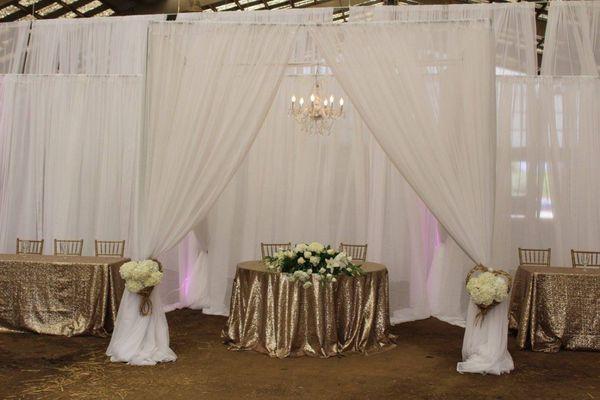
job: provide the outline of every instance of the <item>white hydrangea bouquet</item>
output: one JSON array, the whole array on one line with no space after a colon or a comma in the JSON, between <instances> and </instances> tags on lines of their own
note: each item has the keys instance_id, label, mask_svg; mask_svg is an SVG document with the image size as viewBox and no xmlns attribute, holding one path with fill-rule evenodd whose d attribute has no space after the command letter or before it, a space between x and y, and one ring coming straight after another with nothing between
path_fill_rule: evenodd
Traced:
<instances>
[{"instance_id":1,"label":"white hydrangea bouquet","mask_svg":"<svg viewBox=\"0 0 600 400\"><path fill-rule=\"evenodd\" d=\"M350 276L357 276L363 273L361 267L352 263L352 257L348 256L345 252L339 252L318 242L313 242L309 244L305 243L299 243L292 250L279 249L272 257L268 256L263 260L270 271L287 274L292 281L300 281L305 289L312 286L312 280L311 278L314 274L317 281L324 282L337 282L336 276L343 274Z\"/></svg>"},{"instance_id":2,"label":"white hydrangea bouquet","mask_svg":"<svg viewBox=\"0 0 600 400\"><path fill-rule=\"evenodd\" d=\"M508 298L509 293L512 280L510 274L504 271L488 268L481 265L476 265L468 274L466 280L466 289L473 301L479 309L476 320L482 322L488 311Z\"/></svg>"},{"instance_id":3,"label":"white hydrangea bouquet","mask_svg":"<svg viewBox=\"0 0 600 400\"><path fill-rule=\"evenodd\" d=\"M152 309L152 304L150 300L150 296L154 287L159 284L162 279L163 275L162 269L159 263L153 260L145 260L141 261L130 261L122 265L119 271L121 276L125 281L126 289L133 293L136 293L143 297L140 307L140 314L145 316L151 313Z\"/></svg>"}]
</instances>

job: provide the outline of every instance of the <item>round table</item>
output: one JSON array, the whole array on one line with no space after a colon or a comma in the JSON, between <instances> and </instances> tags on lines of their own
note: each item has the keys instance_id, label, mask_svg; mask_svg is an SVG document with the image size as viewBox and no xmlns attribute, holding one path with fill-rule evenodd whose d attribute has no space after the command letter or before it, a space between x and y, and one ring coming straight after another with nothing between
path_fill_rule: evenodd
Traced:
<instances>
[{"instance_id":1,"label":"round table","mask_svg":"<svg viewBox=\"0 0 600 400\"><path fill-rule=\"evenodd\" d=\"M249 261L238 264L232 290L230 314L222 335L231 350L251 350L281 358L301 356L330 357L346 352L374 353L394 347L394 336L389 333L389 314L388 273L385 265L368 262L361 263L364 274L357 277L339 275L336 282L321 283L312 275L312 287L304 288L300 282L290 280L288 275L268 271L263 261Z\"/></svg>"}]
</instances>

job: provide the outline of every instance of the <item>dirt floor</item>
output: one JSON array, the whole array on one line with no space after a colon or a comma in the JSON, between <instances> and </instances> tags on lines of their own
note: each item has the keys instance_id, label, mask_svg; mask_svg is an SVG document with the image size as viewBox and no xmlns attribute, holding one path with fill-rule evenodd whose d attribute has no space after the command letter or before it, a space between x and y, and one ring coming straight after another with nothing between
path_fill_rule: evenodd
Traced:
<instances>
[{"instance_id":1,"label":"dirt floor","mask_svg":"<svg viewBox=\"0 0 600 400\"><path fill-rule=\"evenodd\" d=\"M302 358L278 360L257 353L228 351L219 338L226 318L204 315L198 311L185 310L168 313L172 347L179 357L178 362L150 367L134 367L110 363L104 355L109 339L89 337L68 338L27 334L0 334L0 398L9 399L255 399L513 399L600 399L600 353L564 351L556 354L549 354L517 351L512 337L509 346L517 368L512 374L503 376L461 375L455 372L455 364L459 360L463 330L433 319L398 325L392 331L399 336L398 347L386 352L370 356L355 354L344 357L326 359Z\"/></svg>"}]
</instances>

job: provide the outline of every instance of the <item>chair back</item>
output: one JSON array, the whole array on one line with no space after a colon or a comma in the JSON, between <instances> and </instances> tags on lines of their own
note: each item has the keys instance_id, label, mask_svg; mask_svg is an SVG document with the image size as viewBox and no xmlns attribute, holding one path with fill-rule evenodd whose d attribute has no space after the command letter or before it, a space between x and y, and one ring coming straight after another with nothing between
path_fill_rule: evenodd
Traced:
<instances>
[{"instance_id":1,"label":"chair back","mask_svg":"<svg viewBox=\"0 0 600 400\"><path fill-rule=\"evenodd\" d=\"M81 256L83 247L83 239L77 240L70 240L54 239L54 255L69 256Z\"/></svg>"},{"instance_id":2,"label":"chair back","mask_svg":"<svg viewBox=\"0 0 600 400\"><path fill-rule=\"evenodd\" d=\"M17 238L16 249L16 254L37 254L41 255L43 252L44 240L29 240L25 239L25 240Z\"/></svg>"},{"instance_id":3,"label":"chair back","mask_svg":"<svg viewBox=\"0 0 600 400\"><path fill-rule=\"evenodd\" d=\"M95 240L95 253L96 257L102 256L123 257L124 255L125 244L125 240L117 241L107 241Z\"/></svg>"},{"instance_id":4,"label":"chair back","mask_svg":"<svg viewBox=\"0 0 600 400\"><path fill-rule=\"evenodd\" d=\"M571 249L572 260L572 264L573 268L582 267L587 267L600 268L600 252L590 251L580 251Z\"/></svg>"},{"instance_id":5,"label":"chair back","mask_svg":"<svg viewBox=\"0 0 600 400\"><path fill-rule=\"evenodd\" d=\"M266 256L271 257L277 252L281 249L284 250L291 250L291 242L285 243L262 243L261 241L261 253L263 260Z\"/></svg>"},{"instance_id":6,"label":"chair back","mask_svg":"<svg viewBox=\"0 0 600 400\"><path fill-rule=\"evenodd\" d=\"M362 245L352 244L340 243L340 252L344 252L354 260L361 261L366 261L367 251L367 244Z\"/></svg>"},{"instance_id":7,"label":"chair back","mask_svg":"<svg viewBox=\"0 0 600 400\"><path fill-rule=\"evenodd\" d=\"M551 258L551 248L545 249L531 249L519 248L519 261L520 265L539 265L550 266Z\"/></svg>"}]
</instances>

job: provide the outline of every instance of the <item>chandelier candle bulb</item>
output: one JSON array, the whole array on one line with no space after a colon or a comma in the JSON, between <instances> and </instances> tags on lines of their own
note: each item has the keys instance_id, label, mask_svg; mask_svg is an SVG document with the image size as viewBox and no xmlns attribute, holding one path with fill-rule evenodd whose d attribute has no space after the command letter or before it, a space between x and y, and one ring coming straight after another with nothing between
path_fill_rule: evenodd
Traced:
<instances>
[{"instance_id":1,"label":"chandelier candle bulb","mask_svg":"<svg viewBox=\"0 0 600 400\"><path fill-rule=\"evenodd\" d=\"M300 125L302 132L310 134L323 135L330 135L332 127L335 121L343 116L343 98L339 99L339 109L334 102L334 96L330 94L329 98L321 95L321 87L318 81L316 81L312 92L309 97L310 103L304 105L304 98L300 96L299 107L295 105L296 95L291 96L292 101L289 115L295 119Z\"/></svg>"}]
</instances>

